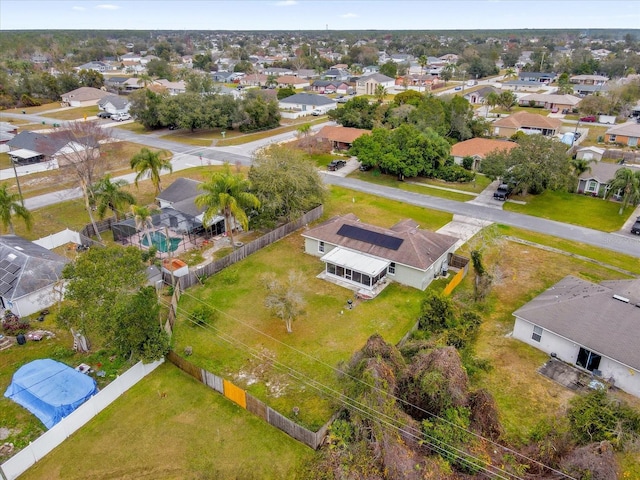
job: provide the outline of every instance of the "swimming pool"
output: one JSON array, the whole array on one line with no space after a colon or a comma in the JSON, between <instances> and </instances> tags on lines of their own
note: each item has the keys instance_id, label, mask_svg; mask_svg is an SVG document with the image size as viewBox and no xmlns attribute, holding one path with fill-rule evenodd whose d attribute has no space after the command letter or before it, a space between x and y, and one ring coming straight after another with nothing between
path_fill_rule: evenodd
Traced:
<instances>
[{"instance_id":1,"label":"swimming pool","mask_svg":"<svg viewBox=\"0 0 640 480\"><path fill-rule=\"evenodd\" d=\"M171 251L171 252L175 251L182 240L182 238L178 237L170 237L169 240L169 248L168 248L166 235L163 233L158 231L154 231L147 235L143 235L141 242L141 244L148 247L149 245L149 237L153 245L157 247L158 251L165 253Z\"/></svg>"}]
</instances>

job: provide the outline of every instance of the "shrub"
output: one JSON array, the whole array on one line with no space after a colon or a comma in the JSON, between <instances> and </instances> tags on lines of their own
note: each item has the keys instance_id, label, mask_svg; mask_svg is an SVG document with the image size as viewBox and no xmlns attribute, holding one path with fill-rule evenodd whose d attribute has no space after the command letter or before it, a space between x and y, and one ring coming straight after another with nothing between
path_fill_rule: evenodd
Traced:
<instances>
[{"instance_id":1,"label":"shrub","mask_svg":"<svg viewBox=\"0 0 640 480\"><path fill-rule=\"evenodd\" d=\"M29 330L30 324L27 319L22 319L18 316L13 313L9 310L7 310L3 319L2 320L2 328L4 333L10 336L15 336L22 333L23 334Z\"/></svg>"},{"instance_id":2,"label":"shrub","mask_svg":"<svg viewBox=\"0 0 640 480\"><path fill-rule=\"evenodd\" d=\"M205 305L202 305L195 308L191 314L194 326L203 326L210 325L216 320L218 316L218 312L212 309Z\"/></svg>"},{"instance_id":3,"label":"shrub","mask_svg":"<svg viewBox=\"0 0 640 480\"><path fill-rule=\"evenodd\" d=\"M438 169L434 172L434 177L449 182L459 182L463 183L472 181L475 177L475 173L464 168L458 165L448 165L450 166L445 166Z\"/></svg>"},{"instance_id":4,"label":"shrub","mask_svg":"<svg viewBox=\"0 0 640 480\"><path fill-rule=\"evenodd\" d=\"M471 171L474 163L474 161L473 157L468 156L464 156L462 160L462 167L466 170Z\"/></svg>"}]
</instances>

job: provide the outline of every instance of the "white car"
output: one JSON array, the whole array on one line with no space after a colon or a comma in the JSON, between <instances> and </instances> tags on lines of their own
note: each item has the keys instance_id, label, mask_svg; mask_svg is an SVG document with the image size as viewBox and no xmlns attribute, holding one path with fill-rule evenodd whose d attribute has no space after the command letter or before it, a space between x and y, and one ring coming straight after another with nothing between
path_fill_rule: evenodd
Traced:
<instances>
[{"instance_id":1,"label":"white car","mask_svg":"<svg viewBox=\"0 0 640 480\"><path fill-rule=\"evenodd\" d=\"M128 113L116 113L112 115L111 114L111 119L115 121L123 121L131 119L131 115Z\"/></svg>"},{"instance_id":2,"label":"white car","mask_svg":"<svg viewBox=\"0 0 640 480\"><path fill-rule=\"evenodd\" d=\"M323 111L319 109L316 109L312 110L311 114L315 116L318 116L323 114Z\"/></svg>"}]
</instances>

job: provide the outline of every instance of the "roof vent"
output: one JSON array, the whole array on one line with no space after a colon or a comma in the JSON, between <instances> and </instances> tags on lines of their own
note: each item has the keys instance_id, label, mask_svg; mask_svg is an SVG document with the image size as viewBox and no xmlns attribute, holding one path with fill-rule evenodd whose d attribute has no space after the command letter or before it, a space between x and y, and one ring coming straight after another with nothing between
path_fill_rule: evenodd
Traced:
<instances>
[{"instance_id":1,"label":"roof vent","mask_svg":"<svg viewBox=\"0 0 640 480\"><path fill-rule=\"evenodd\" d=\"M631 302L630 301L628 298L615 294L613 296L614 299L627 303Z\"/></svg>"}]
</instances>

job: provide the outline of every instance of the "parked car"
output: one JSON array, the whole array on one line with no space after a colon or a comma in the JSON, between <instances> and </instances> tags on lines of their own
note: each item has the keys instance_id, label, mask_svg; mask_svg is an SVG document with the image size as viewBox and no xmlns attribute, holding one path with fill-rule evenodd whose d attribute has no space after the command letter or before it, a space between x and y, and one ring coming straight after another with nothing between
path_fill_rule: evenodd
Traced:
<instances>
[{"instance_id":1,"label":"parked car","mask_svg":"<svg viewBox=\"0 0 640 480\"><path fill-rule=\"evenodd\" d=\"M456 91L458 91L462 90L462 87L461 86L457 86L453 89Z\"/></svg>"},{"instance_id":2,"label":"parked car","mask_svg":"<svg viewBox=\"0 0 640 480\"><path fill-rule=\"evenodd\" d=\"M115 121L123 121L131 119L131 115L128 113L116 113L112 115L111 116L110 118Z\"/></svg>"},{"instance_id":3,"label":"parked car","mask_svg":"<svg viewBox=\"0 0 640 480\"><path fill-rule=\"evenodd\" d=\"M372 166L368 165L361 164L359 168L359 170L365 172L363 171L368 171L372 169Z\"/></svg>"},{"instance_id":4,"label":"parked car","mask_svg":"<svg viewBox=\"0 0 640 480\"><path fill-rule=\"evenodd\" d=\"M110 118L112 114L108 112L104 111L100 111L97 115L98 118L107 119L105 118Z\"/></svg>"},{"instance_id":5,"label":"parked car","mask_svg":"<svg viewBox=\"0 0 640 480\"><path fill-rule=\"evenodd\" d=\"M502 201L506 201L506 200L511 194L512 189L511 188L508 184L504 183L502 183L494 193L493 196L494 199Z\"/></svg>"},{"instance_id":6,"label":"parked car","mask_svg":"<svg viewBox=\"0 0 640 480\"><path fill-rule=\"evenodd\" d=\"M636 220L634 224L631 229L631 233L636 235L640 235L640 215Z\"/></svg>"},{"instance_id":7,"label":"parked car","mask_svg":"<svg viewBox=\"0 0 640 480\"><path fill-rule=\"evenodd\" d=\"M334 160L329 163L327 167L329 171L334 171L338 170L346 165L346 161L342 160Z\"/></svg>"},{"instance_id":8,"label":"parked car","mask_svg":"<svg viewBox=\"0 0 640 480\"><path fill-rule=\"evenodd\" d=\"M316 109L312 110L311 114L315 116L318 116L323 114L323 111L319 109Z\"/></svg>"},{"instance_id":9,"label":"parked car","mask_svg":"<svg viewBox=\"0 0 640 480\"><path fill-rule=\"evenodd\" d=\"M350 99L344 96L341 96L337 98L337 103L347 103L349 100Z\"/></svg>"},{"instance_id":10,"label":"parked car","mask_svg":"<svg viewBox=\"0 0 640 480\"><path fill-rule=\"evenodd\" d=\"M585 116L580 118L580 121L583 122L596 122L596 117L593 115L589 115L591 116Z\"/></svg>"}]
</instances>

